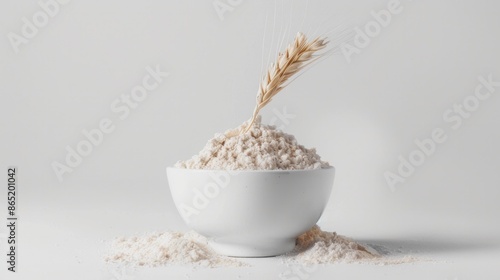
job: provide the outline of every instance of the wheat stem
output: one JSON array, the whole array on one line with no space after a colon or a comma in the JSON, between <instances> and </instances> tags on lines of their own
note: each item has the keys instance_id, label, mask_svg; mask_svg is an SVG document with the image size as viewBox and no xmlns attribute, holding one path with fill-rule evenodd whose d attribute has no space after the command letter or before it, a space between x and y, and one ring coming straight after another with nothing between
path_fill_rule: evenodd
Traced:
<instances>
[{"instance_id":1,"label":"wheat stem","mask_svg":"<svg viewBox=\"0 0 500 280\"><path fill-rule=\"evenodd\" d=\"M324 39L319 37L309 42L303 33L298 33L295 38L294 42L287 47L284 53L279 53L278 56L277 61L271 65L260 84L257 99L257 103L252 116L248 123L247 127L239 133L244 133L249 130L256 120L261 109L271 101L273 97L289 84L290 78L299 72L312 61L316 60L318 56L313 54L325 47L328 42Z\"/></svg>"}]
</instances>

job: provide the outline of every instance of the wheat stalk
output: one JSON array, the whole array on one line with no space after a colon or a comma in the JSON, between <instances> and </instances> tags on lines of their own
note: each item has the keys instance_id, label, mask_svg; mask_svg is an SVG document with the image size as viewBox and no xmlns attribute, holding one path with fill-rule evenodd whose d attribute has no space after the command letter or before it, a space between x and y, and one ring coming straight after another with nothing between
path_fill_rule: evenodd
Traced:
<instances>
[{"instance_id":1,"label":"wheat stalk","mask_svg":"<svg viewBox=\"0 0 500 280\"><path fill-rule=\"evenodd\" d=\"M254 123L261 109L270 102L275 95L288 85L290 78L298 73L308 65L321 56L313 54L325 47L328 42L323 38L319 37L309 42L303 33L298 33L295 38L293 43L286 48L285 52L279 54L276 63L271 64L271 65L260 85L257 97L257 103L252 116L246 128L239 133L246 133ZM233 132L233 134L239 134L237 132Z\"/></svg>"}]
</instances>

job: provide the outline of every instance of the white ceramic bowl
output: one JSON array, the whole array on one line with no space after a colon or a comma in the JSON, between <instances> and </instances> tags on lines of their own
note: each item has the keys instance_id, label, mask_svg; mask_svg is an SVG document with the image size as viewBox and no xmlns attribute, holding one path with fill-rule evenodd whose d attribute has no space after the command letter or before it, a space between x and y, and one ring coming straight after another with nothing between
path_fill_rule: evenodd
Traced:
<instances>
[{"instance_id":1,"label":"white ceramic bowl","mask_svg":"<svg viewBox=\"0 0 500 280\"><path fill-rule=\"evenodd\" d=\"M332 189L335 170L333 167L313 170L296 170L292 171L276 170L221 171L207 170L197 170L167 167L167 175L171 193L176 206L182 217L189 227L209 239L209 243L217 253L229 256L240 257L259 257L279 255L290 251L294 248L296 238L316 224L327 204Z\"/></svg>"}]
</instances>

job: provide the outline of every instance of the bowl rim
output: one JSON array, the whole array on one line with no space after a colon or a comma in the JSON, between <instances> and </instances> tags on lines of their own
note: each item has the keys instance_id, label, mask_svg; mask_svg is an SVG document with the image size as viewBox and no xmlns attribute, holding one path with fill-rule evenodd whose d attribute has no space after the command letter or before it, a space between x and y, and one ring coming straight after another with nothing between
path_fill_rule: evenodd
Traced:
<instances>
[{"instance_id":1,"label":"bowl rim","mask_svg":"<svg viewBox=\"0 0 500 280\"><path fill-rule=\"evenodd\" d=\"M335 171L335 167L330 165L331 166L314 169L300 169L288 170L284 169L266 170L261 169L255 170L246 170L244 169L240 170L218 169L191 169L187 168L175 167L168 166L165 170L174 170L190 172L196 172L203 173L216 172L241 173L248 173L246 174L255 173L292 173L311 172L328 171L330 170Z\"/></svg>"}]
</instances>

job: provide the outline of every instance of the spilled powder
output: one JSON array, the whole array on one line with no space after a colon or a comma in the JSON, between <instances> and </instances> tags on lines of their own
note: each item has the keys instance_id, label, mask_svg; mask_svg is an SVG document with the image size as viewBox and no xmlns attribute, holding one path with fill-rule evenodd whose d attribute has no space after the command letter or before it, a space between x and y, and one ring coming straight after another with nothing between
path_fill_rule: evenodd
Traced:
<instances>
[{"instance_id":1,"label":"spilled powder","mask_svg":"<svg viewBox=\"0 0 500 280\"><path fill-rule=\"evenodd\" d=\"M185 264L207 267L231 266L238 267L249 265L244 263L242 258L232 258L219 255L209 247L207 239L193 231L185 233L175 232L149 233L142 236L127 238L122 237L115 239L111 244L103 260L109 263L123 263L136 266L160 266L172 264ZM402 258L391 258L381 255L371 248L362 245L348 238L333 233L322 231L317 225L297 238L295 249L291 252L278 257L285 263L291 264L296 263L304 265L343 263L357 263L366 262L380 265L406 263L416 260L408 257Z\"/></svg>"},{"instance_id":2,"label":"spilled powder","mask_svg":"<svg viewBox=\"0 0 500 280\"><path fill-rule=\"evenodd\" d=\"M244 130L247 126L247 122L236 128L225 132L216 134L197 155L186 161L178 161L174 167L192 169L227 170L289 170L312 169L324 168L330 166L327 162L322 161L314 148L308 149L298 143L294 136L283 132L274 126L262 124L259 117L248 132L239 134L239 132ZM230 137L226 135L236 134L236 136Z\"/></svg>"},{"instance_id":3,"label":"spilled powder","mask_svg":"<svg viewBox=\"0 0 500 280\"><path fill-rule=\"evenodd\" d=\"M312 229L298 237L296 242L296 246L294 250L286 255L286 257L304 264L317 264L341 262L357 262L371 260L382 257L375 251L370 251L364 246L348 238L338 235L334 232L326 232L321 230L319 226L315 225Z\"/></svg>"},{"instance_id":4,"label":"spilled powder","mask_svg":"<svg viewBox=\"0 0 500 280\"><path fill-rule=\"evenodd\" d=\"M227 266L243 266L243 263L235 259L218 255L209 247L207 239L193 231L185 233L177 232L150 233L137 237L129 237L131 238L119 237L112 241L104 258L107 263L123 263L138 266L160 266L170 264L190 264L208 267Z\"/></svg>"}]
</instances>

